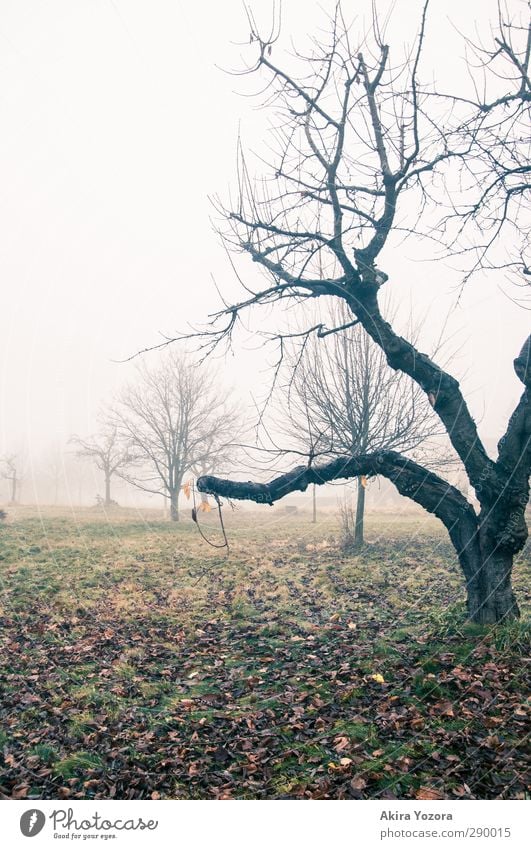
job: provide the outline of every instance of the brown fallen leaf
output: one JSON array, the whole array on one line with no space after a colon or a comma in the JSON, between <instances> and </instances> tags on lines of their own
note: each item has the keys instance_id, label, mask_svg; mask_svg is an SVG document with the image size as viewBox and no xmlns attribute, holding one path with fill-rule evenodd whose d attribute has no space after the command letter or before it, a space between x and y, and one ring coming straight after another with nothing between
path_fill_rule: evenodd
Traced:
<instances>
[{"instance_id":1,"label":"brown fallen leaf","mask_svg":"<svg viewBox=\"0 0 531 849\"><path fill-rule=\"evenodd\" d=\"M339 736L341 737L336 738L334 742L334 748L336 752L340 752L344 750L350 746L350 741L348 737L344 736Z\"/></svg>"},{"instance_id":2,"label":"brown fallen leaf","mask_svg":"<svg viewBox=\"0 0 531 849\"><path fill-rule=\"evenodd\" d=\"M13 787L12 797L15 799L21 799L26 798L29 788L29 784L21 784Z\"/></svg>"},{"instance_id":3,"label":"brown fallen leaf","mask_svg":"<svg viewBox=\"0 0 531 849\"><path fill-rule=\"evenodd\" d=\"M423 800L441 800L446 798L445 794L432 787L422 786L418 790L415 796L416 799Z\"/></svg>"}]
</instances>

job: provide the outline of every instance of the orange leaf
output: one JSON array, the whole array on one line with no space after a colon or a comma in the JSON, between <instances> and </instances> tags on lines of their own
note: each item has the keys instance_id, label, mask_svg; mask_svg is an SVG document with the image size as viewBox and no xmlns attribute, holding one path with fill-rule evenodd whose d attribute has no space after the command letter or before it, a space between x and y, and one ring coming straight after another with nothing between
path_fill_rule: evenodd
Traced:
<instances>
[{"instance_id":1,"label":"orange leaf","mask_svg":"<svg viewBox=\"0 0 531 849\"><path fill-rule=\"evenodd\" d=\"M364 475L362 475L360 479L361 484L363 488L366 488L367 486L367 477Z\"/></svg>"},{"instance_id":2,"label":"orange leaf","mask_svg":"<svg viewBox=\"0 0 531 849\"><path fill-rule=\"evenodd\" d=\"M210 504L206 501L202 501L199 506L199 509L203 512L210 512L211 508Z\"/></svg>"},{"instance_id":3,"label":"orange leaf","mask_svg":"<svg viewBox=\"0 0 531 849\"><path fill-rule=\"evenodd\" d=\"M192 480L189 480L181 487L187 499L189 500L191 496L191 489L193 482Z\"/></svg>"},{"instance_id":4,"label":"orange leaf","mask_svg":"<svg viewBox=\"0 0 531 849\"><path fill-rule=\"evenodd\" d=\"M423 800L441 800L446 798L444 794L434 788L423 786L425 787L420 787L416 794L416 799Z\"/></svg>"}]
</instances>

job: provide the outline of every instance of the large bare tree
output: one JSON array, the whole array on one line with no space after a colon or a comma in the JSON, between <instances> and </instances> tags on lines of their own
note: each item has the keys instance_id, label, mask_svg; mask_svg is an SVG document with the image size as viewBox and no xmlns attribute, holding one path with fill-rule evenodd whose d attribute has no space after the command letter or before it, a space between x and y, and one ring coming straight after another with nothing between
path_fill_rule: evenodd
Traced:
<instances>
[{"instance_id":1,"label":"large bare tree","mask_svg":"<svg viewBox=\"0 0 531 849\"><path fill-rule=\"evenodd\" d=\"M129 445L120 438L115 424L107 423L101 429L99 433L86 439L75 436L71 437L71 442L77 446L76 451L77 456L89 458L104 475L104 485L105 489L104 506L109 507L114 503L111 494L111 486L112 478L116 476L132 463L134 458Z\"/></svg>"},{"instance_id":2,"label":"large bare tree","mask_svg":"<svg viewBox=\"0 0 531 849\"><path fill-rule=\"evenodd\" d=\"M383 350L374 343L360 323L321 339L311 335L301 351L287 358L289 378L282 393L284 417L281 427L301 447L306 447L308 457L322 460L391 450L400 452L418 460L430 458L430 468L436 467L435 458L443 459L440 448L432 437L442 434L440 422L422 389L406 373L389 368ZM365 474L357 477L357 497L353 544L360 546L364 541L364 516L367 480ZM330 326L341 326L351 323L346 304L340 303L331 309ZM414 331L412 337L414 342L418 334Z\"/></svg>"},{"instance_id":3,"label":"large bare tree","mask_svg":"<svg viewBox=\"0 0 531 849\"><path fill-rule=\"evenodd\" d=\"M224 466L237 435L237 414L228 392L220 382L219 375L210 363L199 365L184 355L167 350L158 365L150 367L142 363L138 369L138 378L121 392L112 410L112 418L120 436L129 446L136 458L132 468L120 472L122 478L145 492L162 495L169 500L171 521L179 521L179 495L186 475L213 468L214 463Z\"/></svg>"},{"instance_id":4,"label":"large bare tree","mask_svg":"<svg viewBox=\"0 0 531 849\"><path fill-rule=\"evenodd\" d=\"M390 367L409 376L425 394L439 418L477 496L479 511L450 482L397 451L385 449L298 467L268 483L237 482L206 475L197 482L200 490L270 504L290 492L335 479L381 474L446 525L466 578L469 617L484 624L520 615L511 582L513 560L527 539L526 513L531 465L531 336L516 355L513 366L524 390L494 457L488 455L457 379L397 331L382 313L378 295L392 273L392 254L406 233L449 235L448 249L456 253L466 236L467 223L492 222L492 230L471 265L498 265L500 254L511 253L511 241L501 241L507 226L510 238L525 225L518 217L528 190L528 166L523 165L523 113L530 99L528 22L519 23L502 15L490 59L484 63L477 98L429 91L421 85L422 55L428 18L428 2L424 3L417 38L406 62L393 56L377 20L371 34L362 34L357 45L339 7L326 40L322 34L304 54L279 60L274 35L262 35L251 21L251 48L257 59L249 70L267 83L268 104L275 119L276 146L266 178L254 180L244 154L240 158L240 189L238 203L226 212L228 247L246 255L270 277L267 284L248 289L243 301L226 306L210 331L212 345L228 338L246 308L280 303L294 307L323 296L339 299L383 352ZM452 209L445 209L436 193L441 176L456 193ZM520 248L503 263L527 273ZM318 324L305 332L320 335L337 330ZM508 72L490 73L499 58L508 62ZM460 204L459 191L465 174L469 179ZM386 271L376 267L385 247ZM280 330L277 338L281 349L285 340Z\"/></svg>"}]
</instances>

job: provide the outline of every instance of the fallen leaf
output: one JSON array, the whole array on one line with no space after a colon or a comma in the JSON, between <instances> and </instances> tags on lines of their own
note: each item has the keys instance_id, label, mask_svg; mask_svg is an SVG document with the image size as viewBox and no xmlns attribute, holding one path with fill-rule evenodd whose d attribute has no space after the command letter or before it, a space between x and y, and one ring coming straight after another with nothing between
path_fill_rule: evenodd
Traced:
<instances>
[{"instance_id":1,"label":"fallen leaf","mask_svg":"<svg viewBox=\"0 0 531 849\"><path fill-rule=\"evenodd\" d=\"M344 750L350 746L350 742L349 738L345 736L337 737L334 743L334 747L335 751L340 752Z\"/></svg>"},{"instance_id":2,"label":"fallen leaf","mask_svg":"<svg viewBox=\"0 0 531 849\"><path fill-rule=\"evenodd\" d=\"M442 793L434 788L423 786L418 789L418 790L415 796L416 799L423 800L440 800L446 798L445 794Z\"/></svg>"}]
</instances>

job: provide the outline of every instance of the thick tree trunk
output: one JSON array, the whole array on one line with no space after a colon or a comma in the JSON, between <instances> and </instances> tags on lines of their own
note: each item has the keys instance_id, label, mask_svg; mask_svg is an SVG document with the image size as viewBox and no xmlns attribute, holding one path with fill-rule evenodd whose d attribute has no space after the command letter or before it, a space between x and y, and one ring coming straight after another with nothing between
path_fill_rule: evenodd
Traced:
<instances>
[{"instance_id":1,"label":"thick tree trunk","mask_svg":"<svg viewBox=\"0 0 531 849\"><path fill-rule=\"evenodd\" d=\"M109 507L111 504L111 479L110 475L105 475L105 506Z\"/></svg>"},{"instance_id":2,"label":"thick tree trunk","mask_svg":"<svg viewBox=\"0 0 531 849\"><path fill-rule=\"evenodd\" d=\"M365 499L365 489L362 483L362 478L358 477L357 481L358 485L355 526L355 533L354 540L355 546L363 546L364 542L364 521Z\"/></svg>"},{"instance_id":3,"label":"thick tree trunk","mask_svg":"<svg viewBox=\"0 0 531 849\"><path fill-rule=\"evenodd\" d=\"M513 560L513 555L505 552L492 551L479 556L477 572L472 581L468 582L467 587L468 592L467 601L468 616L471 620L480 624L493 624L498 622L511 620L519 617L519 610L511 584L511 576Z\"/></svg>"},{"instance_id":4,"label":"thick tree trunk","mask_svg":"<svg viewBox=\"0 0 531 849\"><path fill-rule=\"evenodd\" d=\"M175 522L179 522L179 508L178 503L179 493L179 489L170 492L170 521Z\"/></svg>"},{"instance_id":5,"label":"thick tree trunk","mask_svg":"<svg viewBox=\"0 0 531 849\"><path fill-rule=\"evenodd\" d=\"M465 575L467 586L467 608L469 620L481 624L492 624L517 618L520 614L511 583L514 553L505 546L503 538L497 537L487 522L474 532L469 534L464 547L458 548L459 559Z\"/></svg>"}]
</instances>

